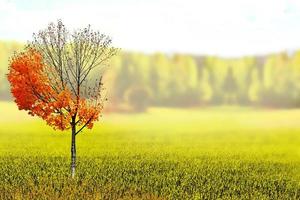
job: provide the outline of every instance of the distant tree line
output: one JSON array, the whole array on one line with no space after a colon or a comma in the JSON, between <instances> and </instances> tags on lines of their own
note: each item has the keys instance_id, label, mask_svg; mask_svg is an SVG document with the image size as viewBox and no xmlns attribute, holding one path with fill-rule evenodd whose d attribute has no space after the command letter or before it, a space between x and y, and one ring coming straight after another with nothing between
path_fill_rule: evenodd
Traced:
<instances>
[{"instance_id":1,"label":"distant tree line","mask_svg":"<svg viewBox=\"0 0 300 200\"><path fill-rule=\"evenodd\" d=\"M114 71L110 72L115 74L112 98L116 104L127 104L144 109L148 106L161 106L182 107L215 105L232 104L252 106L281 107L300 107L300 52L295 52L292 56L285 53L281 53L260 57L246 57L235 59L227 59L211 56L174 55L170 56L158 53L153 55L147 55L135 53L126 53L117 57L113 64Z\"/></svg>"},{"instance_id":2,"label":"distant tree line","mask_svg":"<svg viewBox=\"0 0 300 200\"><path fill-rule=\"evenodd\" d=\"M143 111L148 107L153 106L176 107L187 107L217 105L231 104L251 106L259 106L279 108L280 107L300 107L300 51L292 54L288 54L284 52L260 57L245 57L232 59L222 58L214 56L199 56L178 54L170 55L159 53L149 55L147 54L128 52L122 52L112 60L106 73L106 77L109 89L109 108L113 110L118 110L124 108L129 107L137 111ZM22 45L14 42L0 42L0 73L3 74L0 78L0 98L3 100L10 100L8 84L4 75L7 69L7 62L10 55L16 50L22 47Z\"/></svg>"}]
</instances>

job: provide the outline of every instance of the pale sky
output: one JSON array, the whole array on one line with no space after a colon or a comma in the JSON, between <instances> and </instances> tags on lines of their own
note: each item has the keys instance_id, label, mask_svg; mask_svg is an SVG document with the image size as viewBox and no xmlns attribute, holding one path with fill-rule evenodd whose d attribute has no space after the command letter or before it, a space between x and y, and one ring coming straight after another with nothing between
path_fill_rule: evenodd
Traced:
<instances>
[{"instance_id":1,"label":"pale sky","mask_svg":"<svg viewBox=\"0 0 300 200\"><path fill-rule=\"evenodd\" d=\"M21 41L31 40L32 33L46 27L48 23L61 18L69 29L79 28L91 24L93 29L96 29L111 36L114 45L123 49L150 53L158 51L169 53L189 53L205 55L236 56L263 54L280 51L300 49L300 0L171 0L86 0L48 0L0 0L0 39L7 39Z\"/></svg>"}]
</instances>

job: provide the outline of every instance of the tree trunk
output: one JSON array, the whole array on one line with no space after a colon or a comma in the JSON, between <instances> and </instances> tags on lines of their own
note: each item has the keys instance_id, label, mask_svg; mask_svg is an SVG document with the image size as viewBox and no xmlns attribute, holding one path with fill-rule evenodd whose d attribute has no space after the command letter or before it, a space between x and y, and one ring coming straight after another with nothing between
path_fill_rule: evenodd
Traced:
<instances>
[{"instance_id":1,"label":"tree trunk","mask_svg":"<svg viewBox=\"0 0 300 200\"><path fill-rule=\"evenodd\" d=\"M75 118L74 120L72 118L72 131L71 148L71 175L73 179L75 177L76 161L76 139L75 141L76 137L76 131Z\"/></svg>"}]
</instances>

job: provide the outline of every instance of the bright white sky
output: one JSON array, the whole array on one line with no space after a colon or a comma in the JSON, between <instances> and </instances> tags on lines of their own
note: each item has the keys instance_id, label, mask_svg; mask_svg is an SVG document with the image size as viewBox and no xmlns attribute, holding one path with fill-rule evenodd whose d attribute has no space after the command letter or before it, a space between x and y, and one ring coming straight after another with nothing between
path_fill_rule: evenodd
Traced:
<instances>
[{"instance_id":1,"label":"bright white sky","mask_svg":"<svg viewBox=\"0 0 300 200\"><path fill-rule=\"evenodd\" d=\"M178 52L183 53L205 54L227 56L235 56L259 54L288 50L300 49L300 0L171 0L96 0L92 1L86 0L82 1L76 0L34 0L30 1L20 0L0 0L0 39L9 39L23 41L31 40L32 33L46 27L49 22L55 21L59 18L63 20L67 27L74 29L91 23L92 27L112 36L114 45L126 50L149 52L160 51L170 53Z\"/></svg>"}]
</instances>

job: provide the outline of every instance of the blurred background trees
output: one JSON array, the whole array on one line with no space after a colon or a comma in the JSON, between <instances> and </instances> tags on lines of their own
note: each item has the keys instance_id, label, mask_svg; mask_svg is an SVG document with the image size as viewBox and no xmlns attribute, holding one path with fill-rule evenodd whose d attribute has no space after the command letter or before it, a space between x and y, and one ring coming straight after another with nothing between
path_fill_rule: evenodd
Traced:
<instances>
[{"instance_id":1,"label":"blurred background trees","mask_svg":"<svg viewBox=\"0 0 300 200\"><path fill-rule=\"evenodd\" d=\"M213 56L201 56L181 54L170 55L162 53L147 54L132 52L123 52L112 59L105 78L107 81L109 89L109 103L108 108L117 111L123 107L136 111L144 111L149 107L153 106L176 107L190 107L216 105L232 104L250 106L260 106L276 108L283 107L300 107L300 50L291 54L283 52L265 56L234 58L230 59ZM1 41L0 46L0 99L9 101L11 98L6 77L9 57L16 51L22 48L24 45L16 42L9 42Z\"/></svg>"}]
</instances>

